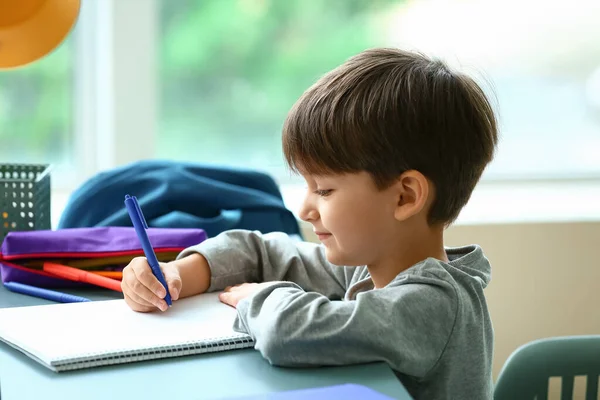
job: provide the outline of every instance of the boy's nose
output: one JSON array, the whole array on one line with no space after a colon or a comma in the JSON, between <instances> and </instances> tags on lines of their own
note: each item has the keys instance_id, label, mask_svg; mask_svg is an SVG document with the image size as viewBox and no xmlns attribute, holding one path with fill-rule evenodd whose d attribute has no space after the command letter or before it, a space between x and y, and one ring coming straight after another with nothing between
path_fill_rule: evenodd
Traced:
<instances>
[{"instance_id":1,"label":"boy's nose","mask_svg":"<svg viewBox=\"0 0 600 400\"><path fill-rule=\"evenodd\" d=\"M303 220L308 222L311 221L317 220L319 217L318 211L309 203L306 198L305 199L299 211L299 217Z\"/></svg>"}]
</instances>

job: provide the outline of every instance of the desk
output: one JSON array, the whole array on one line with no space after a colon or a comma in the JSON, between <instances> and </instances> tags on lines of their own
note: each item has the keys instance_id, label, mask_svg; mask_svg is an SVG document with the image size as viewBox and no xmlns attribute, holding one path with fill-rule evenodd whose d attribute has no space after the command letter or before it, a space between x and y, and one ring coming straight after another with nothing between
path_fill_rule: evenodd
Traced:
<instances>
[{"instance_id":1,"label":"desk","mask_svg":"<svg viewBox=\"0 0 600 400\"><path fill-rule=\"evenodd\" d=\"M55 373L16 350L0 342L0 400L27 400L32 399L59 400L82 399L90 400L101 399L217 399L227 397L264 394L282 391L347 383L360 384L397 399L410 399L409 395L388 366L382 363L363 365L302 369L273 367L257 351L250 349L125 364L67 372ZM9 292L0 284L0 307L9 307L44 304L51 304L52 302ZM120 293L102 290L68 290L67 292L98 300L122 298Z\"/></svg>"}]
</instances>

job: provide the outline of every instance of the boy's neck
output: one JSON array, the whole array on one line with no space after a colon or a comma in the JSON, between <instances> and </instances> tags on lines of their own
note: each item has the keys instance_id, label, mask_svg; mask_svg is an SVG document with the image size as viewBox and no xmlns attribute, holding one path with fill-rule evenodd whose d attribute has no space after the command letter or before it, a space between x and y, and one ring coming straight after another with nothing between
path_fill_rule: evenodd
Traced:
<instances>
[{"instance_id":1,"label":"boy's neck","mask_svg":"<svg viewBox=\"0 0 600 400\"><path fill-rule=\"evenodd\" d=\"M418 263L428 258L434 258L448 263L448 258L444 248L443 227L438 228L428 228L418 232L413 231L411 234L401 238L392 245L387 257L383 259L376 265L368 265L367 267L376 288L382 288L389 284L398 274Z\"/></svg>"}]
</instances>

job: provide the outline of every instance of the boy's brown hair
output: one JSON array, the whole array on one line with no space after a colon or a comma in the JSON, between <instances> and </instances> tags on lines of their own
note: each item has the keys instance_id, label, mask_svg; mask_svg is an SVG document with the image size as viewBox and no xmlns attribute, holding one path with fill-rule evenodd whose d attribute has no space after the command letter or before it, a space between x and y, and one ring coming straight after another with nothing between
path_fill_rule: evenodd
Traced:
<instances>
[{"instance_id":1,"label":"boy's brown hair","mask_svg":"<svg viewBox=\"0 0 600 400\"><path fill-rule=\"evenodd\" d=\"M299 168L310 174L369 172L380 190L387 188L406 170L417 170L430 179L435 187L436 196L427 217L431 225L442 223L448 225L454 221L468 200L486 165L492 160L498 137L496 119L492 108L483 91L474 80L464 74L453 71L441 61L430 59L423 55L396 49L381 48L367 50L349 59L343 64L322 77L300 97L287 116L283 129L283 151L289 167L297 173Z\"/></svg>"}]
</instances>

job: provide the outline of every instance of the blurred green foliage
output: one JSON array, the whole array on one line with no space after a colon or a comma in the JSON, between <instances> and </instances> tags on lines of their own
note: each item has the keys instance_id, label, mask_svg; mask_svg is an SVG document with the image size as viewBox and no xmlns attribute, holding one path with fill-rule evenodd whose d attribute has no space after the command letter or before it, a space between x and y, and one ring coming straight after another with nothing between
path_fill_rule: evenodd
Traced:
<instances>
[{"instance_id":1,"label":"blurred green foliage","mask_svg":"<svg viewBox=\"0 0 600 400\"><path fill-rule=\"evenodd\" d=\"M158 155L162 157L239 165L267 170L281 178L287 177L281 153L280 132L287 112L302 92L323 74L358 52L382 43L381 24L386 12L402 2L397 0L162 0L161 4L160 69L161 106Z\"/></svg>"},{"instance_id":2,"label":"blurred green foliage","mask_svg":"<svg viewBox=\"0 0 600 400\"><path fill-rule=\"evenodd\" d=\"M280 177L286 173L281 154L280 130L288 110L303 91L321 75L363 49L381 44L381 19L390 8L400 4L402 0L159 0L160 31L158 37L160 105L157 157L247 166L267 170ZM48 56L23 68L0 72L0 162L45 162L70 164L73 158L74 72L73 36Z\"/></svg>"},{"instance_id":3,"label":"blurred green foliage","mask_svg":"<svg viewBox=\"0 0 600 400\"><path fill-rule=\"evenodd\" d=\"M73 131L72 127L73 105L73 87L72 83L73 65L72 38L69 38L50 54L43 58L24 67L16 69L0 71L0 162L25 162L36 163L49 162L53 163L62 162L72 157Z\"/></svg>"}]
</instances>

